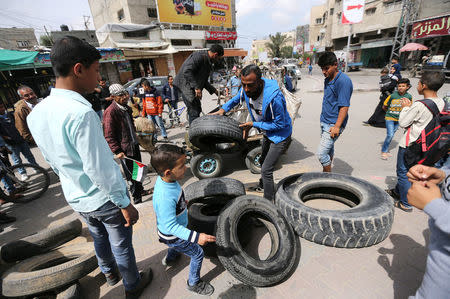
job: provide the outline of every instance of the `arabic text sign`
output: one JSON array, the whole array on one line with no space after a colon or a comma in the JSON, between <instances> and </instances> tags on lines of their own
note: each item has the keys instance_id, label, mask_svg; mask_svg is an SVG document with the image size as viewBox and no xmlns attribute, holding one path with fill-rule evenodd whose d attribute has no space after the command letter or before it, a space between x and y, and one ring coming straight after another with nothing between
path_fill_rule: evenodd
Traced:
<instances>
[{"instance_id":1,"label":"arabic text sign","mask_svg":"<svg viewBox=\"0 0 450 299\"><path fill-rule=\"evenodd\" d=\"M364 11L364 0L343 0L343 5L342 24L353 24L362 22Z\"/></svg>"},{"instance_id":2,"label":"arabic text sign","mask_svg":"<svg viewBox=\"0 0 450 299\"><path fill-rule=\"evenodd\" d=\"M437 18L419 22L413 23L412 29L411 38L414 39L430 37L446 35L450 35L450 16L444 16L446 17Z\"/></svg>"},{"instance_id":3,"label":"arabic text sign","mask_svg":"<svg viewBox=\"0 0 450 299\"><path fill-rule=\"evenodd\" d=\"M159 21L163 23L191 24L209 26L214 26L230 28L232 27L232 17L231 0L157 0L158 13Z\"/></svg>"},{"instance_id":4,"label":"arabic text sign","mask_svg":"<svg viewBox=\"0 0 450 299\"><path fill-rule=\"evenodd\" d=\"M205 39L208 40L236 40L237 38L237 34L236 32L232 32L214 31L206 31L205 34Z\"/></svg>"}]
</instances>

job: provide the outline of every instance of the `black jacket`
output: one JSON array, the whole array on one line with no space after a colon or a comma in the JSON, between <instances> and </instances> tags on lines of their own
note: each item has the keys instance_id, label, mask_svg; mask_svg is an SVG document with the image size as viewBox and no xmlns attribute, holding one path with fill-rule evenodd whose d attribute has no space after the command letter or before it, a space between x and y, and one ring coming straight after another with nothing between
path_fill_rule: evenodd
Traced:
<instances>
[{"instance_id":1,"label":"black jacket","mask_svg":"<svg viewBox=\"0 0 450 299\"><path fill-rule=\"evenodd\" d=\"M19 144L25 141L21 135L20 134L15 125L15 121L14 114L11 112L6 112L6 119L2 117L0 117L0 134L3 138L5 142L6 143L10 145Z\"/></svg>"},{"instance_id":2,"label":"black jacket","mask_svg":"<svg viewBox=\"0 0 450 299\"><path fill-rule=\"evenodd\" d=\"M182 66L174 80L174 85L179 88L182 89L188 88L193 89L201 89L206 88L210 94L215 93L217 89L211 85L208 80L212 69L212 64L208 55L208 51L198 51L191 54L184 62Z\"/></svg>"}]
</instances>

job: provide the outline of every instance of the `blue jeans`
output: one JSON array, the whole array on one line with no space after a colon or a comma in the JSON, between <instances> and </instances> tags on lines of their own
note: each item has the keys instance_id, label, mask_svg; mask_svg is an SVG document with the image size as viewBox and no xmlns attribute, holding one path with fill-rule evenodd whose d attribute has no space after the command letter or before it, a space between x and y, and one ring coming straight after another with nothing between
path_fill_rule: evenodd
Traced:
<instances>
[{"instance_id":1,"label":"blue jeans","mask_svg":"<svg viewBox=\"0 0 450 299\"><path fill-rule=\"evenodd\" d=\"M400 200L404 206L410 207L410 206L407 199L407 193L410 187L411 187L411 183L409 182L407 177L407 173L409 169L406 165L404 158L406 148L399 147L397 158L397 164L396 168L397 178L397 184L395 188L395 189L400 196Z\"/></svg>"},{"instance_id":2,"label":"blue jeans","mask_svg":"<svg viewBox=\"0 0 450 299\"><path fill-rule=\"evenodd\" d=\"M398 129L399 125L398 121L389 120L385 120L387 132L387 134L382 147L382 151L383 153L387 153L389 149L389 146L393 138L395 133Z\"/></svg>"},{"instance_id":3,"label":"blue jeans","mask_svg":"<svg viewBox=\"0 0 450 299\"><path fill-rule=\"evenodd\" d=\"M321 138L317 153L317 156L323 167L331 165L331 160L334 155L334 144L337 140L345 128L341 127L340 132L339 136L332 138L331 139L330 132L329 133L330 128L334 126L334 124L326 124L321 122L320 124L321 128Z\"/></svg>"},{"instance_id":4,"label":"blue jeans","mask_svg":"<svg viewBox=\"0 0 450 299\"><path fill-rule=\"evenodd\" d=\"M153 123L159 127L161 131L161 135L164 137L167 137L167 134L165 129L164 124L161 117L158 116L160 115L148 115L147 117L153 121Z\"/></svg>"},{"instance_id":5,"label":"blue jeans","mask_svg":"<svg viewBox=\"0 0 450 299\"><path fill-rule=\"evenodd\" d=\"M16 190L12 181L10 178L2 173L0 173L1 179L1 181L4 186L4 187L9 194L10 194ZM0 159L0 164L1 166L6 168L7 167Z\"/></svg>"},{"instance_id":6,"label":"blue jeans","mask_svg":"<svg viewBox=\"0 0 450 299\"><path fill-rule=\"evenodd\" d=\"M191 258L190 264L190 268L188 282L190 286L197 284L200 279L200 272L204 255L203 249L200 245L196 243L192 243L181 239L177 239L174 243L168 243L169 248L166 261L172 261L181 253L183 253Z\"/></svg>"},{"instance_id":7,"label":"blue jeans","mask_svg":"<svg viewBox=\"0 0 450 299\"><path fill-rule=\"evenodd\" d=\"M14 165L22 163L22 160L20 156L20 153L22 153L29 163L38 165L37 164L28 144L26 142L22 142L20 143L11 145L7 144L8 149L12 152L11 157L13 161L13 165ZM18 171L21 174L26 174L26 172L24 168L19 168Z\"/></svg>"},{"instance_id":8,"label":"blue jeans","mask_svg":"<svg viewBox=\"0 0 450 299\"><path fill-rule=\"evenodd\" d=\"M90 233L94 240L94 245L99 267L104 274L113 272L117 264L118 269L122 276L124 286L127 291L135 289L140 281L140 276L137 267L132 241L132 227L125 227L124 225L126 222L119 208L111 202L107 202L97 210L90 212L80 212L88 225Z\"/></svg>"}]
</instances>

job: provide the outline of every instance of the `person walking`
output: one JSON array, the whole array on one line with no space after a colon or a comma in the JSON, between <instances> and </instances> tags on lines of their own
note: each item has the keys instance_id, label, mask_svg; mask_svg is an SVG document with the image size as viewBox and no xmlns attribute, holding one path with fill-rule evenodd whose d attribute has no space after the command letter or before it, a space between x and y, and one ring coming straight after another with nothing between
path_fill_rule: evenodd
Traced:
<instances>
[{"instance_id":1,"label":"person walking","mask_svg":"<svg viewBox=\"0 0 450 299\"><path fill-rule=\"evenodd\" d=\"M337 62L336 55L332 52L325 52L319 57L318 64L321 68L322 72L325 77L324 92L322 107L322 111L320 116L321 138L317 154L319 160L323 168L323 172L331 172L332 166L332 162L334 155L334 145L337 140L344 130L348 120L348 112L350 105L350 100L353 90L352 80L344 73L337 70Z\"/></svg>"},{"instance_id":2,"label":"person walking","mask_svg":"<svg viewBox=\"0 0 450 299\"><path fill-rule=\"evenodd\" d=\"M168 141L167 133L162 119L163 104L162 99L155 87L151 86L149 81L145 80L142 84L144 88L144 90L142 116L152 120L152 122L160 128L161 134L164 140L164 141Z\"/></svg>"},{"instance_id":3,"label":"person walking","mask_svg":"<svg viewBox=\"0 0 450 299\"><path fill-rule=\"evenodd\" d=\"M27 121L37 144L46 160L60 178L63 192L68 204L84 218L94 242L94 246L99 266L109 285L116 285L122 276L126 298L138 298L152 279L151 268L139 273L132 243L132 226L139 220L139 213L130 202L126 184L103 135L101 123L98 117L82 94L93 92L100 78L99 69L100 53L95 47L73 36L65 36L54 43L50 56L56 78L56 85L49 96L31 112Z\"/></svg>"},{"instance_id":4,"label":"person walking","mask_svg":"<svg viewBox=\"0 0 450 299\"><path fill-rule=\"evenodd\" d=\"M120 161L126 178L130 183L130 191L133 198L133 203L138 204L142 202L143 187L141 182L136 181L132 179L133 167L133 160L141 162L142 160L136 134L136 130L133 121L131 109L127 104L129 100L129 95L122 85L118 84L112 84L109 88L112 99L111 105L105 110L103 120L103 130L105 138L111 150Z\"/></svg>"},{"instance_id":5,"label":"person walking","mask_svg":"<svg viewBox=\"0 0 450 299\"><path fill-rule=\"evenodd\" d=\"M209 50L205 51L197 51L192 53L184 62L174 80L174 84L179 90L187 109L189 125L193 120L199 117L202 110L201 105L202 91L205 87L210 94L219 94L216 88L210 84L208 80L213 67L213 63L218 62L223 57L224 53L223 47L217 44L213 44Z\"/></svg>"}]
</instances>

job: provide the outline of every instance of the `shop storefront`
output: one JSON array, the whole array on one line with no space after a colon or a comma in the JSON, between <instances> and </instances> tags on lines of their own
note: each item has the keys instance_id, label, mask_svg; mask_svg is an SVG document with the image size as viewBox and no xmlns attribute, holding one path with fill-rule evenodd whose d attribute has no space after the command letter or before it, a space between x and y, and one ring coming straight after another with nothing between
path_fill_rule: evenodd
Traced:
<instances>
[{"instance_id":1,"label":"shop storefront","mask_svg":"<svg viewBox=\"0 0 450 299\"><path fill-rule=\"evenodd\" d=\"M412 28L411 37L412 41L423 44L429 48L428 52L432 55L445 55L449 52L450 48L450 15L448 14L444 16L433 17L417 21L413 23Z\"/></svg>"}]
</instances>

